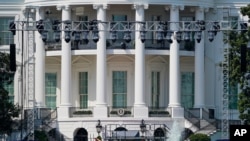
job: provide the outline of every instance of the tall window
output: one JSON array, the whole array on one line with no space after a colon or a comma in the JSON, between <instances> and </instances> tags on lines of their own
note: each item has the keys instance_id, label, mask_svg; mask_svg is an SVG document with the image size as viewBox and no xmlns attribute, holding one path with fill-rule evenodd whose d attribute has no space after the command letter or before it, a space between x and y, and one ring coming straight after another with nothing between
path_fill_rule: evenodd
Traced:
<instances>
[{"instance_id":1,"label":"tall window","mask_svg":"<svg viewBox=\"0 0 250 141\"><path fill-rule=\"evenodd\" d=\"M14 43L14 37L10 31L9 30L9 21L14 20L14 17L0 17L0 45L8 45Z\"/></svg>"},{"instance_id":2,"label":"tall window","mask_svg":"<svg viewBox=\"0 0 250 141\"><path fill-rule=\"evenodd\" d=\"M3 83L3 88L8 92L9 102L12 102L10 103L14 104L14 77L13 76L9 77L13 80L12 81L11 83Z\"/></svg>"},{"instance_id":3,"label":"tall window","mask_svg":"<svg viewBox=\"0 0 250 141\"><path fill-rule=\"evenodd\" d=\"M181 103L184 108L193 108L194 102L194 73L192 72L182 72L181 75Z\"/></svg>"},{"instance_id":4,"label":"tall window","mask_svg":"<svg viewBox=\"0 0 250 141\"><path fill-rule=\"evenodd\" d=\"M127 72L125 71L113 71L112 74L113 82L112 80L112 85L113 101L113 107L118 108L122 108L127 106Z\"/></svg>"},{"instance_id":5,"label":"tall window","mask_svg":"<svg viewBox=\"0 0 250 141\"><path fill-rule=\"evenodd\" d=\"M237 109L238 105L237 107L238 101L238 85L236 84L232 85L229 85L229 96L230 94L229 99L229 109Z\"/></svg>"},{"instance_id":6,"label":"tall window","mask_svg":"<svg viewBox=\"0 0 250 141\"><path fill-rule=\"evenodd\" d=\"M52 108L52 109L56 108L56 93L57 81L57 77L56 73L46 73L45 76L45 90L46 88L45 97L45 103L48 108Z\"/></svg>"},{"instance_id":7,"label":"tall window","mask_svg":"<svg viewBox=\"0 0 250 141\"><path fill-rule=\"evenodd\" d=\"M88 72L79 72L79 91L80 103L80 107L81 109L86 108L88 108Z\"/></svg>"},{"instance_id":8,"label":"tall window","mask_svg":"<svg viewBox=\"0 0 250 141\"><path fill-rule=\"evenodd\" d=\"M157 108L159 108L160 90L160 72L154 71L151 73L151 101L152 107Z\"/></svg>"},{"instance_id":9,"label":"tall window","mask_svg":"<svg viewBox=\"0 0 250 141\"><path fill-rule=\"evenodd\" d=\"M117 15L112 15L112 21L127 21L127 15L121 15L123 14L119 15L115 14ZM122 33L124 32L117 32L117 35L118 39L123 39L124 34ZM118 27L117 30L120 28L122 27Z\"/></svg>"}]
</instances>

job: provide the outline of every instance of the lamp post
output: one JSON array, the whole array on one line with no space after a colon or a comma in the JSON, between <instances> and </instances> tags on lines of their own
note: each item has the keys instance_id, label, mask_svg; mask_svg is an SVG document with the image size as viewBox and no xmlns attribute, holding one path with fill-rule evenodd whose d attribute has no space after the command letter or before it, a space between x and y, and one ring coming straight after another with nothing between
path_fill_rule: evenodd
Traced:
<instances>
[{"instance_id":1,"label":"lamp post","mask_svg":"<svg viewBox=\"0 0 250 141\"><path fill-rule=\"evenodd\" d=\"M147 129L146 130L146 125L144 120L142 118L140 126L141 132L142 133L141 137L144 137L144 133L145 133Z\"/></svg>"},{"instance_id":2,"label":"lamp post","mask_svg":"<svg viewBox=\"0 0 250 141\"><path fill-rule=\"evenodd\" d=\"M99 119L96 126L96 129L99 137L100 131L101 133L103 126L102 128L101 121Z\"/></svg>"}]
</instances>

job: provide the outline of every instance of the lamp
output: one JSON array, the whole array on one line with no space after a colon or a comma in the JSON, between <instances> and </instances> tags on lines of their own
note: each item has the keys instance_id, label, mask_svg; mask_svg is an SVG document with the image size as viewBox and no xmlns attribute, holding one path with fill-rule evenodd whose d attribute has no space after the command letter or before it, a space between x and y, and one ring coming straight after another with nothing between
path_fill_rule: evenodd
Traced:
<instances>
[{"instance_id":1,"label":"lamp","mask_svg":"<svg viewBox=\"0 0 250 141\"><path fill-rule=\"evenodd\" d=\"M142 43L144 43L146 39L146 33L145 26L145 22L142 22L144 23L140 23L142 24L140 32L140 38Z\"/></svg>"},{"instance_id":2,"label":"lamp","mask_svg":"<svg viewBox=\"0 0 250 141\"><path fill-rule=\"evenodd\" d=\"M200 43L202 34L202 31L196 31L195 34L195 38L198 43Z\"/></svg>"},{"instance_id":3,"label":"lamp","mask_svg":"<svg viewBox=\"0 0 250 141\"><path fill-rule=\"evenodd\" d=\"M74 41L79 42L80 41L81 33L80 31L75 31L72 33L74 37Z\"/></svg>"},{"instance_id":4,"label":"lamp","mask_svg":"<svg viewBox=\"0 0 250 141\"><path fill-rule=\"evenodd\" d=\"M89 41L88 39L88 35L89 31L83 31L83 37L82 35L83 39L82 37L83 43L84 41L87 45Z\"/></svg>"},{"instance_id":5,"label":"lamp","mask_svg":"<svg viewBox=\"0 0 250 141\"><path fill-rule=\"evenodd\" d=\"M16 25L14 21L10 21L9 25L9 29L12 33L14 36L16 33Z\"/></svg>"},{"instance_id":6,"label":"lamp","mask_svg":"<svg viewBox=\"0 0 250 141\"><path fill-rule=\"evenodd\" d=\"M96 23L93 27L92 35L93 33L92 38L92 39L96 44L99 40L99 33L98 28Z\"/></svg>"},{"instance_id":7,"label":"lamp","mask_svg":"<svg viewBox=\"0 0 250 141\"><path fill-rule=\"evenodd\" d=\"M171 38L173 33L172 31L167 31L166 40L170 43L172 43L173 42Z\"/></svg>"},{"instance_id":8,"label":"lamp","mask_svg":"<svg viewBox=\"0 0 250 141\"><path fill-rule=\"evenodd\" d=\"M99 119L96 126L96 128L98 135L99 135L102 130L102 128L101 121Z\"/></svg>"},{"instance_id":9,"label":"lamp","mask_svg":"<svg viewBox=\"0 0 250 141\"><path fill-rule=\"evenodd\" d=\"M112 30L111 32L110 30L110 37L112 42L115 42L117 39L117 31L116 30Z\"/></svg>"},{"instance_id":10,"label":"lamp","mask_svg":"<svg viewBox=\"0 0 250 141\"><path fill-rule=\"evenodd\" d=\"M40 20L36 22L36 27L39 33L42 34L42 32L44 29L44 24L42 19L40 19Z\"/></svg>"},{"instance_id":11,"label":"lamp","mask_svg":"<svg viewBox=\"0 0 250 141\"><path fill-rule=\"evenodd\" d=\"M146 132L146 125L144 120L142 118L141 122L140 127L142 134Z\"/></svg>"},{"instance_id":12,"label":"lamp","mask_svg":"<svg viewBox=\"0 0 250 141\"><path fill-rule=\"evenodd\" d=\"M219 26L218 22L214 22L213 25L212 29L214 30L214 35L217 35L217 33L220 29L220 24Z\"/></svg>"},{"instance_id":13,"label":"lamp","mask_svg":"<svg viewBox=\"0 0 250 141\"><path fill-rule=\"evenodd\" d=\"M65 32L64 30L65 34L65 42L68 43L71 39L71 32L68 26L65 26Z\"/></svg>"},{"instance_id":14,"label":"lamp","mask_svg":"<svg viewBox=\"0 0 250 141\"><path fill-rule=\"evenodd\" d=\"M188 31L185 31L184 34L184 41L189 42L190 40L190 33L192 32Z\"/></svg>"},{"instance_id":15,"label":"lamp","mask_svg":"<svg viewBox=\"0 0 250 141\"><path fill-rule=\"evenodd\" d=\"M214 31L209 30L208 33L208 38L211 43L214 39L215 34Z\"/></svg>"},{"instance_id":16,"label":"lamp","mask_svg":"<svg viewBox=\"0 0 250 141\"><path fill-rule=\"evenodd\" d=\"M60 31L54 31L54 40L57 42L61 41L60 40Z\"/></svg>"},{"instance_id":17,"label":"lamp","mask_svg":"<svg viewBox=\"0 0 250 141\"><path fill-rule=\"evenodd\" d=\"M127 30L126 32L125 30L124 37L125 42L129 43L131 40L131 34L130 36L131 31L129 30Z\"/></svg>"},{"instance_id":18,"label":"lamp","mask_svg":"<svg viewBox=\"0 0 250 141\"><path fill-rule=\"evenodd\" d=\"M182 39L182 32L181 31L177 31L176 34L176 39L178 43L180 43ZM171 38L171 37L170 36L170 38Z\"/></svg>"},{"instance_id":19,"label":"lamp","mask_svg":"<svg viewBox=\"0 0 250 141\"><path fill-rule=\"evenodd\" d=\"M205 30L206 29L205 25L205 21L203 20L199 20L201 21L197 21L197 23L199 26L200 30Z\"/></svg>"},{"instance_id":20,"label":"lamp","mask_svg":"<svg viewBox=\"0 0 250 141\"><path fill-rule=\"evenodd\" d=\"M48 31L44 30L40 32L42 33L41 34L43 42L46 42L47 41Z\"/></svg>"}]
</instances>

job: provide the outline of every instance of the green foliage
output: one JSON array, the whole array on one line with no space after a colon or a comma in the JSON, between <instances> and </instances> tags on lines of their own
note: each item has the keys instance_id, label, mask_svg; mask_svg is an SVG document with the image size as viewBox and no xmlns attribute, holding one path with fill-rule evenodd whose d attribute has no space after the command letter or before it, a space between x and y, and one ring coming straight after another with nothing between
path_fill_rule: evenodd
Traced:
<instances>
[{"instance_id":1,"label":"green foliage","mask_svg":"<svg viewBox=\"0 0 250 141\"><path fill-rule=\"evenodd\" d=\"M38 141L48 141L48 138L45 132L46 131L43 131L35 130L34 134L35 136L35 140Z\"/></svg>"},{"instance_id":2,"label":"green foliage","mask_svg":"<svg viewBox=\"0 0 250 141\"><path fill-rule=\"evenodd\" d=\"M205 134L197 133L199 134L193 134L189 137L190 141L211 141L210 137Z\"/></svg>"},{"instance_id":3,"label":"green foliage","mask_svg":"<svg viewBox=\"0 0 250 141\"><path fill-rule=\"evenodd\" d=\"M241 91L241 93L239 93L238 106L239 114L240 112L239 118L242 120L246 121L246 124L250 124L250 86L248 83L248 79L245 74L250 72L250 64L247 64L246 68L247 72L241 72L241 66L240 68L241 60L241 52L240 47L243 45L247 45L249 41L250 35L250 28L248 28L248 31L244 32L239 32L237 31L231 32L227 34L229 38L226 41L226 43L229 43L231 47L230 46L229 55L229 81L231 85L235 84L239 84ZM248 16L249 19L250 17L250 3L247 7L243 7L241 8L241 12L244 16ZM247 51L246 56L246 62L250 62L250 51Z\"/></svg>"},{"instance_id":4,"label":"green foliage","mask_svg":"<svg viewBox=\"0 0 250 141\"><path fill-rule=\"evenodd\" d=\"M9 101L8 92L1 87L0 88L0 126L0 134L10 134L12 131L12 127L14 123L13 121L13 117L17 117L19 114L20 109L19 109L18 105L15 105L10 102Z\"/></svg>"}]
</instances>

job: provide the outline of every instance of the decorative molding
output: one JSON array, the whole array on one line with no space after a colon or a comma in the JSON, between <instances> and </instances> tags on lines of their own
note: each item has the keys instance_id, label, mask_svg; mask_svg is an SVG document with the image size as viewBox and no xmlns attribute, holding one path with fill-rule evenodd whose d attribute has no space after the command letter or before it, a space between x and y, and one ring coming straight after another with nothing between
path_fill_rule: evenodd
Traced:
<instances>
[{"instance_id":1,"label":"decorative molding","mask_svg":"<svg viewBox=\"0 0 250 141\"><path fill-rule=\"evenodd\" d=\"M109 9L109 5L105 3L103 4L93 4L93 9L98 9L102 7L104 9Z\"/></svg>"},{"instance_id":2,"label":"decorative molding","mask_svg":"<svg viewBox=\"0 0 250 141\"><path fill-rule=\"evenodd\" d=\"M182 12L185 8L185 6L183 5L172 5L170 6L165 6L165 10L167 11L171 10L170 9L174 11L178 10L182 10Z\"/></svg>"},{"instance_id":3,"label":"decorative molding","mask_svg":"<svg viewBox=\"0 0 250 141\"><path fill-rule=\"evenodd\" d=\"M145 8L143 9L148 9L149 5L147 3L145 4L140 3L136 3L132 5L132 9L137 9L141 7Z\"/></svg>"}]
</instances>

